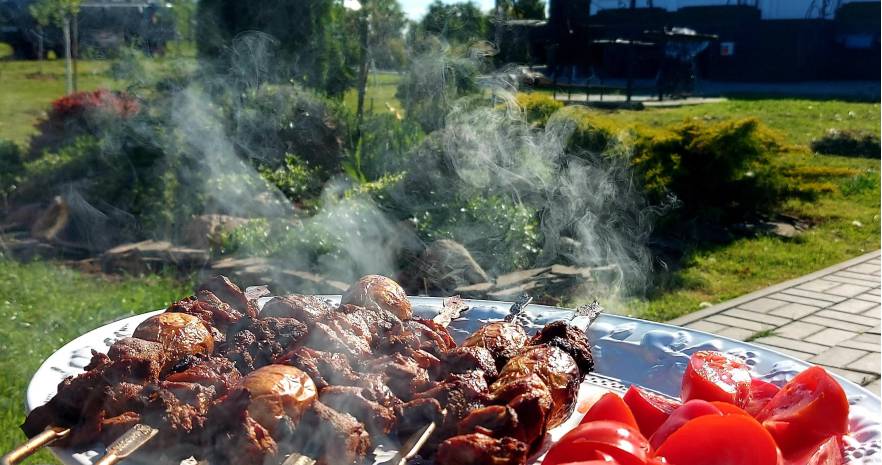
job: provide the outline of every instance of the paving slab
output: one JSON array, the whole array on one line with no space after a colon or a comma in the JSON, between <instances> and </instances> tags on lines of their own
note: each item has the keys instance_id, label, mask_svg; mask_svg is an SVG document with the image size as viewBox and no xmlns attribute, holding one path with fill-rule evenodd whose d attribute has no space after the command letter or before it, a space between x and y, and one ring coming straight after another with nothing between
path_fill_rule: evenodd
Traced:
<instances>
[{"instance_id":1,"label":"paving slab","mask_svg":"<svg viewBox=\"0 0 882 465\"><path fill-rule=\"evenodd\" d=\"M865 385L872 392L879 394L882 363L880 359L882 311L880 300L880 251L875 251L828 268L733 299L673 320L670 323L741 340L751 339L762 331L769 335L751 341L799 359L822 365L856 384Z\"/></svg>"}]
</instances>

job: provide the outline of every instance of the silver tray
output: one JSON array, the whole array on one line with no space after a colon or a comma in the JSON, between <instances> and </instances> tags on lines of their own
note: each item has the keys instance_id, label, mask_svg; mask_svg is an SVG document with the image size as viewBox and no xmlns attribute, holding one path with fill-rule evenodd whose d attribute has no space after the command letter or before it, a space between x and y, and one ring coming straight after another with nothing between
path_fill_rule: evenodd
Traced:
<instances>
[{"instance_id":1,"label":"silver tray","mask_svg":"<svg viewBox=\"0 0 882 465\"><path fill-rule=\"evenodd\" d=\"M766 348L694 330L620 316L603 314L587 331L592 344L596 364L594 373L588 376L579 391L580 401L595 396L606 390L622 392L632 383L672 397L679 396L680 381L690 354L700 350L714 350L728 353L744 360L755 376L781 386L810 364ZM140 322L162 311L157 311L121 319L93 330L71 341L47 358L31 379L26 396L26 405L28 412L45 403L55 394L57 386L65 377L80 374L91 359L91 350L106 352L112 343L131 334ZM849 423L854 441L846 449L847 465L882 464L882 430L880 426L880 399L865 389L834 374L844 388L851 406ZM470 308L461 318L451 323L450 332L458 343L482 325L503 319L512 303L477 300L465 300ZM551 321L571 318L572 310L531 304L526 308L532 322L527 329L531 333ZM90 465L104 450L100 443L83 450L52 448L54 454L67 465ZM431 317L438 313L443 299L428 297L411 297L415 314L422 317ZM532 459L537 462L547 448L578 423L582 415L577 412L566 422L550 432L541 451ZM572 323L585 329L588 320L577 317ZM375 451L378 461L391 455L390 451ZM340 296L323 296L332 302L339 302ZM136 465L138 461L128 460L124 464ZM269 298L260 301L261 307Z\"/></svg>"}]
</instances>

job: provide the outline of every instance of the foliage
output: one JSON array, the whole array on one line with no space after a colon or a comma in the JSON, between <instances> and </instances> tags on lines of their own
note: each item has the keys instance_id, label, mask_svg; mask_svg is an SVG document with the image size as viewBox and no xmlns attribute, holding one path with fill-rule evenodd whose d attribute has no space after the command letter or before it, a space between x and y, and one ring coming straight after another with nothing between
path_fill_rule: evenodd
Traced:
<instances>
[{"instance_id":1,"label":"foliage","mask_svg":"<svg viewBox=\"0 0 882 465\"><path fill-rule=\"evenodd\" d=\"M867 132L861 132L849 130L830 129L823 137L812 141L811 145L811 149L816 152L825 154L851 156L873 158L879 158L882 148L880 148L880 139L878 135Z\"/></svg>"},{"instance_id":2,"label":"foliage","mask_svg":"<svg viewBox=\"0 0 882 465\"><path fill-rule=\"evenodd\" d=\"M515 19L545 19L546 3L544 0L503 0L502 2L507 17Z\"/></svg>"},{"instance_id":3,"label":"foliage","mask_svg":"<svg viewBox=\"0 0 882 465\"><path fill-rule=\"evenodd\" d=\"M0 139L0 168L0 195L8 194L15 190L17 179L23 170L23 161L21 151L19 147L11 141Z\"/></svg>"},{"instance_id":4,"label":"foliage","mask_svg":"<svg viewBox=\"0 0 882 465\"><path fill-rule=\"evenodd\" d=\"M117 52L116 58L112 63L110 67L109 72L112 78L118 80L125 80L133 82L138 82L144 80L146 72L143 62L143 55L136 47L127 47L123 46Z\"/></svg>"},{"instance_id":5,"label":"foliage","mask_svg":"<svg viewBox=\"0 0 882 465\"><path fill-rule=\"evenodd\" d=\"M140 111L140 105L134 97L126 93L110 91L105 89L100 89L90 92L80 92L59 98L52 102L52 106L46 118L38 123L38 133L31 139L30 152L34 156L46 150L57 150L80 136L87 135L97 136L105 131L117 127L121 120L133 119Z\"/></svg>"},{"instance_id":6,"label":"foliage","mask_svg":"<svg viewBox=\"0 0 882 465\"><path fill-rule=\"evenodd\" d=\"M436 35L451 43L469 43L487 38L489 30L489 21L477 5L470 1L451 4L444 3L439 0L435 1L429 5L428 10L419 25L421 30L425 33Z\"/></svg>"},{"instance_id":7,"label":"foliage","mask_svg":"<svg viewBox=\"0 0 882 465\"><path fill-rule=\"evenodd\" d=\"M51 24L55 24L61 26L65 18L76 16L80 12L81 0L39 0L28 6L28 10L39 26L45 27Z\"/></svg>"},{"instance_id":8,"label":"foliage","mask_svg":"<svg viewBox=\"0 0 882 465\"><path fill-rule=\"evenodd\" d=\"M276 81L288 80L292 77L299 82L335 96L341 95L350 84L354 76L351 63L347 63L347 46L351 46L352 38L347 36L343 6L334 0L314 0L302 1L272 0L257 2L245 2L234 0L204 0L199 2L197 13L197 46L200 57L206 60L213 61L225 58L251 60L264 60L268 58L251 49L247 40L239 43L246 48L238 52L234 43L242 34L257 32L268 35L276 46L273 59L262 64L273 65L275 72L266 77ZM228 53L233 43L233 55Z\"/></svg>"},{"instance_id":9,"label":"foliage","mask_svg":"<svg viewBox=\"0 0 882 465\"><path fill-rule=\"evenodd\" d=\"M549 124L565 128L572 132L568 140L568 148L573 151L586 151L593 154L599 154L611 149L619 143L627 129L599 112L576 106L568 106L555 114L549 120Z\"/></svg>"},{"instance_id":10,"label":"foliage","mask_svg":"<svg viewBox=\"0 0 882 465\"><path fill-rule=\"evenodd\" d=\"M368 39L370 58L375 66L380 69L399 69L404 66L405 56L404 44L402 35L407 20L399 2L395 0L370 0L361 3L369 19L369 35ZM348 24L349 38L359 37L356 18L361 14L357 12L351 12Z\"/></svg>"},{"instance_id":11,"label":"foliage","mask_svg":"<svg viewBox=\"0 0 882 465\"><path fill-rule=\"evenodd\" d=\"M28 382L43 361L61 346L86 332L117 319L167 307L171 302L192 293L192 282L158 275L150 275L133 277L100 275L80 272L53 262L19 263L0 255L0 335L0 349L4 354L0 361L0 449L7 451L27 440L19 427L25 419L25 395ZM61 463L45 448L25 463L57 464Z\"/></svg>"},{"instance_id":12,"label":"foliage","mask_svg":"<svg viewBox=\"0 0 882 465\"><path fill-rule=\"evenodd\" d=\"M540 247L538 216L537 212L518 202L497 195L477 196L469 198L458 198L440 202L433 208L416 215L414 219L416 228L424 240L453 239L463 244L481 265L492 264L488 271L492 273L503 273L527 267L533 264Z\"/></svg>"},{"instance_id":13,"label":"foliage","mask_svg":"<svg viewBox=\"0 0 882 465\"><path fill-rule=\"evenodd\" d=\"M308 163L295 156L287 153L282 164L274 169L263 166L259 169L260 176L276 187L289 199L293 201L301 201L316 196L321 190L321 181L315 169L311 168Z\"/></svg>"},{"instance_id":14,"label":"foliage","mask_svg":"<svg viewBox=\"0 0 882 465\"><path fill-rule=\"evenodd\" d=\"M275 169L283 164L288 154L294 155L305 162L324 179L339 171L344 155L347 139L347 112L340 103L320 96L300 86L292 85L265 85L255 90L246 92L239 103L232 105L231 116L232 135L243 157L250 159L256 164Z\"/></svg>"},{"instance_id":15,"label":"foliage","mask_svg":"<svg viewBox=\"0 0 882 465\"><path fill-rule=\"evenodd\" d=\"M770 211L783 199L784 181L772 164L774 152L779 148L779 141L756 119L746 118L713 124L690 122L674 127L670 132L641 137L636 144L632 163L642 180L647 194L657 202L673 193L681 204L680 217L701 218L725 224Z\"/></svg>"},{"instance_id":16,"label":"foliage","mask_svg":"<svg viewBox=\"0 0 882 465\"><path fill-rule=\"evenodd\" d=\"M435 42L436 47L427 47L427 51L413 58L410 67L399 83L396 95L403 105L409 118L414 118L422 127L425 132L429 133L444 126L446 115L457 105L461 103L460 99L474 93L478 90L475 80L479 71L479 64L476 60L460 56L442 44Z\"/></svg>"},{"instance_id":17,"label":"foliage","mask_svg":"<svg viewBox=\"0 0 882 465\"><path fill-rule=\"evenodd\" d=\"M408 168L411 150L421 142L425 135L417 123L409 119L400 119L389 113L367 115L362 125L363 137L358 152L359 156L357 170L364 176L365 180L377 180L388 174L401 172Z\"/></svg>"},{"instance_id":18,"label":"foliage","mask_svg":"<svg viewBox=\"0 0 882 465\"><path fill-rule=\"evenodd\" d=\"M564 107L563 103L547 95L538 93L517 93L517 104L524 110L527 121L540 126L544 126L552 115L559 110Z\"/></svg>"}]
</instances>

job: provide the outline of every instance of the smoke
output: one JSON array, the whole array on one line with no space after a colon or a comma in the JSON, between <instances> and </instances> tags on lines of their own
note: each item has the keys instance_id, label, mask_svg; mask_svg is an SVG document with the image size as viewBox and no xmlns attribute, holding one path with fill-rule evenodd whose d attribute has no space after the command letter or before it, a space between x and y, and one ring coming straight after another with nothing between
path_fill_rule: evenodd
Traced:
<instances>
[{"instance_id":1,"label":"smoke","mask_svg":"<svg viewBox=\"0 0 882 465\"><path fill-rule=\"evenodd\" d=\"M276 78L283 67L273 55L275 40L263 33L239 35L228 50L227 68L205 67L190 80L175 81L153 119L128 121L128 133L173 160L165 163L173 179L162 179L176 185L175 212L221 213L239 217L268 219L270 226L263 232L270 259L281 268L313 272L339 282L351 282L362 274L376 273L399 277L430 240L449 237L461 242L490 275L559 263L606 269L577 297L607 300L644 290L650 264L646 243L655 211L645 204L627 166L628 154L624 146L605 154L574 152L567 143L573 129L564 118L554 118L542 129L529 125L515 98L518 86L511 69L492 70L488 58L495 52L489 44L477 44L459 57L448 47L425 47L404 77L403 98L408 115L428 129L426 139L407 153L380 153L384 170L392 165L397 180L374 191L331 169L352 158L339 134L355 132L333 121L327 107L313 93ZM279 164L287 155L309 160L309 174L324 183L317 202L305 209L293 205L278 188L265 180L255 166ZM149 235L178 238L188 218L176 218L172 230L148 230ZM80 209L103 219L108 208L90 209L83 196L73 195ZM159 119L165 127L161 132L149 126ZM125 144L112 141L103 145L120 148ZM377 138L396 136L373 134Z\"/></svg>"}]
</instances>

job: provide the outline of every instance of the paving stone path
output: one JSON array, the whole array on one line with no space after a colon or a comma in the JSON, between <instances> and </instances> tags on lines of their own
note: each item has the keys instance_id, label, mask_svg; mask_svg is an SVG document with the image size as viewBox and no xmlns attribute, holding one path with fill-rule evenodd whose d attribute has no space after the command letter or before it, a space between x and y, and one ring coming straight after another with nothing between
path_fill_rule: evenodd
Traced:
<instances>
[{"instance_id":1,"label":"paving stone path","mask_svg":"<svg viewBox=\"0 0 882 465\"><path fill-rule=\"evenodd\" d=\"M880 358L882 310L880 303L880 251L876 251L829 268L728 301L670 321L670 323L764 345L778 351L828 368L832 371L879 394L880 390Z\"/></svg>"}]
</instances>

